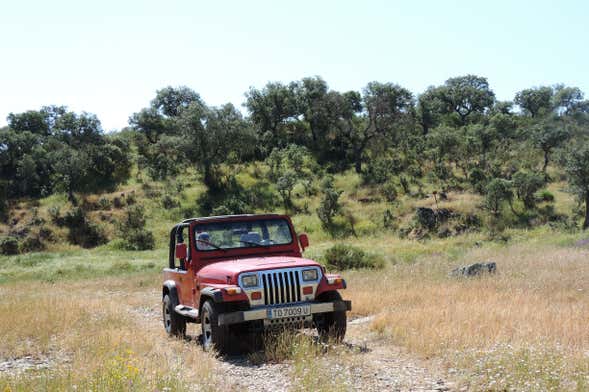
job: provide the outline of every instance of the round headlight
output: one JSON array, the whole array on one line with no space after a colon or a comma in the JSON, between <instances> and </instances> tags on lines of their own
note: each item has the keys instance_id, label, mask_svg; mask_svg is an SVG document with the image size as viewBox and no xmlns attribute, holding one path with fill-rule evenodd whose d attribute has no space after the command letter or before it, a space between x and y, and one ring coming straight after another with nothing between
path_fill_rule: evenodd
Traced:
<instances>
[{"instance_id":1,"label":"round headlight","mask_svg":"<svg viewBox=\"0 0 589 392\"><path fill-rule=\"evenodd\" d=\"M258 285L258 279L257 275L253 274L249 275L246 275L241 277L241 281L244 288L253 287L259 286Z\"/></svg>"},{"instance_id":2,"label":"round headlight","mask_svg":"<svg viewBox=\"0 0 589 392\"><path fill-rule=\"evenodd\" d=\"M306 269L308 270L303 270L302 273L303 281L314 281L318 279L318 274L317 269Z\"/></svg>"}]
</instances>

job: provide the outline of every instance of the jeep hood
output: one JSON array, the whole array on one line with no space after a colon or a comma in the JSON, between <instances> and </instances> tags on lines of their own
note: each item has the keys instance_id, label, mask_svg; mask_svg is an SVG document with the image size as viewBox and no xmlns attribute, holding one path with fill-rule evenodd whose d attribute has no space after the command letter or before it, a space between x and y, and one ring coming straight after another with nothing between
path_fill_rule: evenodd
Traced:
<instances>
[{"instance_id":1,"label":"jeep hood","mask_svg":"<svg viewBox=\"0 0 589 392\"><path fill-rule=\"evenodd\" d=\"M273 269L292 268L307 266L319 266L318 262L308 259L288 256L288 257L281 256L279 257L261 257L243 258L212 263L200 269L197 274L202 280L220 280L225 281L229 275L232 279L242 272L247 272Z\"/></svg>"}]
</instances>

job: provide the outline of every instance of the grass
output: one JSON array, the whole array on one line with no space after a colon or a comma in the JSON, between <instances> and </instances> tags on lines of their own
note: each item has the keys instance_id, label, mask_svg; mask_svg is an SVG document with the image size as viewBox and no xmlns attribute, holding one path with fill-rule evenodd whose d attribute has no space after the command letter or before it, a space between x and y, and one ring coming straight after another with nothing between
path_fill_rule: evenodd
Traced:
<instances>
[{"instance_id":1,"label":"grass","mask_svg":"<svg viewBox=\"0 0 589 392\"><path fill-rule=\"evenodd\" d=\"M3 315L11 315L0 319L0 334L3 338L0 354L1 358L16 358L27 356L51 362L49 370L36 371L32 370L18 374L0 373L0 389L17 391L46 390L105 390L114 391L145 390L189 390L196 386L202 390L216 390L216 373L212 371L214 359L194 344L167 339L160 324L148 323L145 318L159 300L156 290L149 290L147 297L145 287L156 287L158 281L152 275L136 275L132 278L109 278L52 284L36 283L33 291L30 285L8 284L2 286L0 309Z\"/></svg>"},{"instance_id":2,"label":"grass","mask_svg":"<svg viewBox=\"0 0 589 392\"><path fill-rule=\"evenodd\" d=\"M589 369L589 331L586 326L589 309L589 266L586 261L589 256L589 250L548 244L523 243L499 248L473 248L453 262L445 255L423 257L413 264L393 265L381 280L366 272L356 272L350 276L350 296L354 302L354 307L368 314L378 314L370 327L391 341L425 357L442 357L450 368L458 365L466 370L465 378L472 389L487 388L526 390L540 382L542 390L559 390L580 388L586 384L589 373L578 369ZM447 274L454 265L480 260L493 260L498 262L498 275L471 279L450 278ZM498 374L511 376L491 380L486 376L501 363L504 370ZM537 372L539 362L542 376L554 374L542 381ZM374 296L376 291L387 295Z\"/></svg>"},{"instance_id":3,"label":"grass","mask_svg":"<svg viewBox=\"0 0 589 392\"><path fill-rule=\"evenodd\" d=\"M402 346L412 355L441 360L468 390L585 390L589 387L589 330L586 323L589 312L589 250L573 246L583 234L554 231L548 227L508 229L502 235L508 241L492 241L484 230L443 239L435 237L420 241L404 239L382 228L383 210L391 208L400 225L410 224L416 206L433 207L437 204L431 195L418 200L402 194L395 203L387 203L373 189L364 186L352 170L336 177L336 186L343 191L341 204L356 217L357 237L333 239L322 230L315 212L319 202L319 195L294 199L299 208L307 203L309 213L297 213L292 218L298 230L310 233L311 245L304 257L321 260L328 249L339 243L351 244L386 261L384 270L345 270L348 287L343 296L353 301L352 317L375 315L368 328L381 337L383 344ZM111 198L135 191L148 216L148 227L157 238L156 251L125 252L106 245L88 251L62 243L66 230L52 227L59 241L50 244L47 252L0 257L0 359L31 357L51 364L47 370L31 370L18 374L0 373L0 390L77 390L217 390L225 385L216 360L192 342L169 340L159 322L160 271L167 263L166 244L170 227L192 208L204 190L194 172L188 171L177 180L185 185L176 195L181 205L169 210L162 208L159 194L176 189L176 185L155 183L145 186L135 181L117 192L99 196ZM268 348L262 361L289 363L291 390L346 390L345 377L335 377L328 360L334 356L352 366L355 359L344 351L326 351L305 335L283 336ZM498 262L498 275L469 279L449 278L448 272L459 265L490 260ZM452 192L436 206L464 214L479 212L480 196ZM552 183L549 188L556 198L555 211L568 214L577 206L563 183ZM63 195L53 195L38 202L39 215L49 221L48 208L58 204L64 212L69 206ZM22 201L17 208L22 223L29 217L32 201ZM238 177L245 184L256 185L256 176L243 174Z\"/></svg>"}]
</instances>

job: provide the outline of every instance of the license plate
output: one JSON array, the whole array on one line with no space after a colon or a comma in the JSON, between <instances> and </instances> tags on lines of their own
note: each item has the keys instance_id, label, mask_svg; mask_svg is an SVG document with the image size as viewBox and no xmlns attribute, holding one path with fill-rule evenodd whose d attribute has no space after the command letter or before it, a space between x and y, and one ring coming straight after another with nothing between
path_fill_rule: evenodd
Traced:
<instances>
[{"instance_id":1,"label":"license plate","mask_svg":"<svg viewBox=\"0 0 589 392\"><path fill-rule=\"evenodd\" d=\"M276 319L290 317L306 316L311 314L311 309L310 305L301 305L297 306L277 308L272 308L268 314L269 318Z\"/></svg>"}]
</instances>

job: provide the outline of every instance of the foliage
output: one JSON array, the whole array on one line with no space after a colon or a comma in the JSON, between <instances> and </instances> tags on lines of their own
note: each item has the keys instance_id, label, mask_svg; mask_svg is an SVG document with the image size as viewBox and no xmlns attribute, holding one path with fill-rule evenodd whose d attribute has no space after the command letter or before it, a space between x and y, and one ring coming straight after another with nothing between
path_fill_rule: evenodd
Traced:
<instances>
[{"instance_id":1,"label":"foliage","mask_svg":"<svg viewBox=\"0 0 589 392\"><path fill-rule=\"evenodd\" d=\"M14 255L19 253L19 248L18 239L14 237L10 236L3 236L5 237L0 237L0 254L5 255Z\"/></svg>"},{"instance_id":2,"label":"foliage","mask_svg":"<svg viewBox=\"0 0 589 392\"><path fill-rule=\"evenodd\" d=\"M341 206L339 202L339 198L343 192L335 189L333 183L333 178L329 176L323 180L321 188L323 195L319 206L317 210L317 215L321 222L323 227L328 231L333 229L334 224L333 219L341 210Z\"/></svg>"},{"instance_id":3,"label":"foliage","mask_svg":"<svg viewBox=\"0 0 589 392\"><path fill-rule=\"evenodd\" d=\"M122 249L131 250L145 250L154 249L155 245L155 240L152 232L145 228L146 224L145 213L144 208L140 205L132 205L127 207L123 219L117 224L122 241L120 245Z\"/></svg>"},{"instance_id":4,"label":"foliage","mask_svg":"<svg viewBox=\"0 0 589 392\"><path fill-rule=\"evenodd\" d=\"M494 215L499 215L502 202L506 201L511 202L513 195L510 182L507 180L499 178L493 178L488 184L485 189L485 205L490 211Z\"/></svg>"},{"instance_id":5,"label":"foliage","mask_svg":"<svg viewBox=\"0 0 589 392\"><path fill-rule=\"evenodd\" d=\"M95 223L90 220L81 207L75 207L64 215L63 221L68 230L68 241L73 244L88 248L96 246L107 242L106 236L101 228Z\"/></svg>"},{"instance_id":6,"label":"foliage","mask_svg":"<svg viewBox=\"0 0 589 392\"><path fill-rule=\"evenodd\" d=\"M364 252L362 249L348 244L339 243L325 251L324 258L327 266L332 267L340 271L350 269L383 269L385 264L383 257L378 255Z\"/></svg>"},{"instance_id":7,"label":"foliage","mask_svg":"<svg viewBox=\"0 0 589 392\"><path fill-rule=\"evenodd\" d=\"M585 219L583 225L583 229L587 229L589 226L589 145L586 144L569 152L567 157L565 169L568 176L569 182L572 190L577 196L581 200L585 203Z\"/></svg>"},{"instance_id":8,"label":"foliage","mask_svg":"<svg viewBox=\"0 0 589 392\"><path fill-rule=\"evenodd\" d=\"M533 209L535 206L535 193L544 186L544 179L541 175L534 173L519 171L512 177L513 186L517 196L523 203L527 209Z\"/></svg>"}]
</instances>

